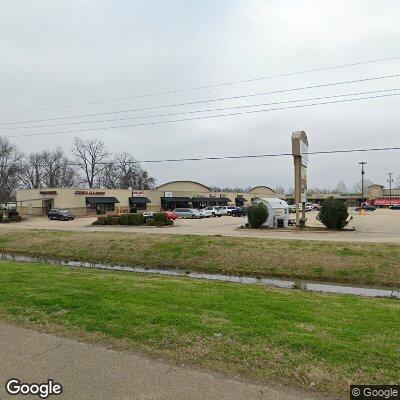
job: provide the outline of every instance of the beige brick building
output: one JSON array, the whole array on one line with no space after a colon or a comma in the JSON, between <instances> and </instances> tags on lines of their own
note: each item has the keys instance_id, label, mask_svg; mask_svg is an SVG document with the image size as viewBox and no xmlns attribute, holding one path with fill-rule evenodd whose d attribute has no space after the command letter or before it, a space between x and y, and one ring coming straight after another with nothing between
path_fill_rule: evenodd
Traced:
<instances>
[{"instance_id":1,"label":"beige brick building","mask_svg":"<svg viewBox=\"0 0 400 400\"><path fill-rule=\"evenodd\" d=\"M52 208L67 209L79 216L93 215L99 212L118 211L128 211L133 204L139 210L148 210L152 211L169 210L178 207L187 207L200 208L209 205L241 205L250 203L252 198L259 197L275 197L275 191L266 186L258 186L245 193L213 192L203 184L191 181L173 181L160 186L153 190L128 190L106 189L58 188L47 188L19 190L17 194L17 206L20 212L25 215L45 215Z\"/></svg>"}]
</instances>

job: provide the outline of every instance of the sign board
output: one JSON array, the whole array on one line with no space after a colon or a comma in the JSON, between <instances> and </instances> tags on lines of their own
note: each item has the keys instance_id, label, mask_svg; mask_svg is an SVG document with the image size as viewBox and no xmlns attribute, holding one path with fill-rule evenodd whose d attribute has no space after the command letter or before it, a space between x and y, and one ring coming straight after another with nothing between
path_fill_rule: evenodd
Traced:
<instances>
[{"instance_id":1,"label":"sign board","mask_svg":"<svg viewBox=\"0 0 400 400\"><path fill-rule=\"evenodd\" d=\"M300 142L301 166L302 165L306 167L308 166L308 144L306 144L302 139Z\"/></svg>"},{"instance_id":2,"label":"sign board","mask_svg":"<svg viewBox=\"0 0 400 400\"><path fill-rule=\"evenodd\" d=\"M104 195L105 193L104 191L100 191L82 190L78 190L74 192L76 193L74 194L79 195Z\"/></svg>"},{"instance_id":3,"label":"sign board","mask_svg":"<svg viewBox=\"0 0 400 400\"><path fill-rule=\"evenodd\" d=\"M301 193L301 202L303 203L307 202L307 167L306 167L303 165L301 165L301 189L300 187Z\"/></svg>"},{"instance_id":4,"label":"sign board","mask_svg":"<svg viewBox=\"0 0 400 400\"><path fill-rule=\"evenodd\" d=\"M301 223L299 215L299 203L307 203L307 183L308 154L309 150L307 134L303 131L297 131L292 134L292 154L294 159L295 173L295 192L296 214L296 222L298 226ZM302 219L305 220L304 207L303 208L303 214Z\"/></svg>"},{"instance_id":5,"label":"sign board","mask_svg":"<svg viewBox=\"0 0 400 400\"><path fill-rule=\"evenodd\" d=\"M132 191L132 197L144 197L144 191Z\"/></svg>"},{"instance_id":6,"label":"sign board","mask_svg":"<svg viewBox=\"0 0 400 400\"><path fill-rule=\"evenodd\" d=\"M57 195L57 191L53 191L49 190L51 191L40 191L39 193L42 195Z\"/></svg>"},{"instance_id":7,"label":"sign board","mask_svg":"<svg viewBox=\"0 0 400 400\"><path fill-rule=\"evenodd\" d=\"M169 198L173 197L173 193L171 192L164 192L164 197Z\"/></svg>"}]
</instances>

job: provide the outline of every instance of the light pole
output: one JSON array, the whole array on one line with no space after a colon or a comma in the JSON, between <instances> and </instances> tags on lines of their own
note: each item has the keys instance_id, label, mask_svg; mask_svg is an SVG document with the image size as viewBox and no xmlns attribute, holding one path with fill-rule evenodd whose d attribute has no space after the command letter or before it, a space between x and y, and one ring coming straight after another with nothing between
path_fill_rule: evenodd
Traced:
<instances>
[{"instance_id":1,"label":"light pole","mask_svg":"<svg viewBox=\"0 0 400 400\"><path fill-rule=\"evenodd\" d=\"M358 163L361 165L361 180L362 188L362 192L361 207L364 201L364 177L365 173L364 169L364 165L368 163L363 161Z\"/></svg>"},{"instance_id":2,"label":"light pole","mask_svg":"<svg viewBox=\"0 0 400 400\"><path fill-rule=\"evenodd\" d=\"M393 205L392 204L392 185L393 181L392 177L393 173L387 173L388 177L389 187L389 206Z\"/></svg>"}]
</instances>

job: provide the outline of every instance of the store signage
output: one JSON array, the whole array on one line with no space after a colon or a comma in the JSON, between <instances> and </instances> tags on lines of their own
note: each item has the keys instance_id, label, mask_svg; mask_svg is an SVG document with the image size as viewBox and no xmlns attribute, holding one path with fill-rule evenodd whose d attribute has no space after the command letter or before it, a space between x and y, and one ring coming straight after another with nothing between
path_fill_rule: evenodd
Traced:
<instances>
[{"instance_id":1,"label":"store signage","mask_svg":"<svg viewBox=\"0 0 400 400\"><path fill-rule=\"evenodd\" d=\"M300 146L301 164L305 167L309 166L308 165L308 142L306 143L305 141L301 140L300 141Z\"/></svg>"},{"instance_id":2,"label":"store signage","mask_svg":"<svg viewBox=\"0 0 400 400\"><path fill-rule=\"evenodd\" d=\"M171 192L164 192L164 197L169 198L173 197L173 193Z\"/></svg>"},{"instance_id":3,"label":"store signage","mask_svg":"<svg viewBox=\"0 0 400 400\"><path fill-rule=\"evenodd\" d=\"M132 197L144 197L144 191L132 191Z\"/></svg>"},{"instance_id":4,"label":"store signage","mask_svg":"<svg viewBox=\"0 0 400 400\"><path fill-rule=\"evenodd\" d=\"M78 190L74 192L76 193L74 194L79 195L103 195L106 193L103 191L98 191L82 190Z\"/></svg>"},{"instance_id":5,"label":"store signage","mask_svg":"<svg viewBox=\"0 0 400 400\"><path fill-rule=\"evenodd\" d=\"M301 189L300 187L301 193L301 201L302 203L306 203L307 201L307 167L303 165L301 165Z\"/></svg>"},{"instance_id":6,"label":"store signage","mask_svg":"<svg viewBox=\"0 0 400 400\"><path fill-rule=\"evenodd\" d=\"M42 195L56 195L57 193L57 191L40 191L39 193Z\"/></svg>"}]
</instances>

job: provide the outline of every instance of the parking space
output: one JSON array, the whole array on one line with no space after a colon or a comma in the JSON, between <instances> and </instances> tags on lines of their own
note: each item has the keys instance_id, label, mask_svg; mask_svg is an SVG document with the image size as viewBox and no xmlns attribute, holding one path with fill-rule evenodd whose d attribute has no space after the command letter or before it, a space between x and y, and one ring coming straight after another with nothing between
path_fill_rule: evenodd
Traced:
<instances>
[{"instance_id":1,"label":"parking space","mask_svg":"<svg viewBox=\"0 0 400 400\"><path fill-rule=\"evenodd\" d=\"M353 219L349 224L348 228L355 227L355 231L332 232L326 231L299 231L293 228L285 229L272 229L252 230L239 228L247 222L246 217L239 217L223 216L219 218L189 219L180 219L176 221L174 226L162 228L143 226L136 227L130 226L94 226L90 225L96 218L78 218L73 221L51 221L43 217L30 217L25 221L18 223L1 225L0 230L7 229L47 229L93 231L109 231L163 234L216 235L246 237L276 238L283 239L352 241L379 242L395 242L400 243L400 210L379 209L362 216L353 210L349 211ZM308 226L321 227L322 225L316 218L317 212L307 212Z\"/></svg>"}]
</instances>

